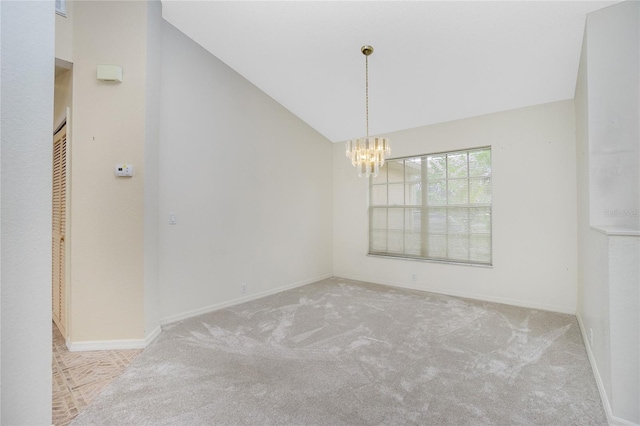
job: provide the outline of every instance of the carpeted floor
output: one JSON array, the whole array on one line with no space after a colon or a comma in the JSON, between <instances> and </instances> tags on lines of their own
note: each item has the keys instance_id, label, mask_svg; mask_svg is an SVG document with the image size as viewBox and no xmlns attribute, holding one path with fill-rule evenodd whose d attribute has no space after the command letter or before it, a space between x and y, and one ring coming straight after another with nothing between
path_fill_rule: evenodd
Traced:
<instances>
[{"instance_id":1,"label":"carpeted floor","mask_svg":"<svg viewBox=\"0 0 640 426\"><path fill-rule=\"evenodd\" d=\"M53 332L52 347L52 385L52 421L54 426L66 426L110 383L123 372L126 368L142 351L141 349L135 350L118 350L69 352L66 346L65 340L56 325L52 323Z\"/></svg>"},{"instance_id":2,"label":"carpeted floor","mask_svg":"<svg viewBox=\"0 0 640 426\"><path fill-rule=\"evenodd\" d=\"M385 287L333 278L167 326L159 338L75 420L73 424L128 425L376 425L417 424L446 425L492 424L499 425L603 425L607 423L575 316Z\"/></svg>"}]
</instances>

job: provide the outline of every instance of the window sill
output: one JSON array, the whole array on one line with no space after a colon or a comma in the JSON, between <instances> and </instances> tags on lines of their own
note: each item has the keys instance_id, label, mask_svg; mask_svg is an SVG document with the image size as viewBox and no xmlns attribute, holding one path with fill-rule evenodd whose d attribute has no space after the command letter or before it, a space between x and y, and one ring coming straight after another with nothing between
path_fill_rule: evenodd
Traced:
<instances>
[{"instance_id":1,"label":"window sill","mask_svg":"<svg viewBox=\"0 0 640 426\"><path fill-rule=\"evenodd\" d=\"M591 225L590 227L594 230L609 236L633 236L637 237L640 236L640 230L630 229L632 228L626 228L607 226L599 226Z\"/></svg>"},{"instance_id":2,"label":"window sill","mask_svg":"<svg viewBox=\"0 0 640 426\"><path fill-rule=\"evenodd\" d=\"M394 259L420 262L453 265L466 266L471 267L492 269L494 264L487 264L471 263L451 261L432 259L418 258L398 256L385 255L377 254L371 254L369 253L365 256L370 257L388 259Z\"/></svg>"}]
</instances>

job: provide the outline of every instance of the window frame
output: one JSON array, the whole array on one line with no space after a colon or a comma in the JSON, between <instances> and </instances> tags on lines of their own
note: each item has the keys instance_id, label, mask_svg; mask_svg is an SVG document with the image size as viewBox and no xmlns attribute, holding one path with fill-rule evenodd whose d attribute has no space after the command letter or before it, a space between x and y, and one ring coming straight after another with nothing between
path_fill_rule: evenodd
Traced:
<instances>
[{"instance_id":1,"label":"window frame","mask_svg":"<svg viewBox=\"0 0 640 426\"><path fill-rule=\"evenodd\" d=\"M493 155L491 145L391 158L385 162L384 173L387 173L382 183L376 183L374 177L369 177L368 194L368 256L482 267L493 267ZM407 232L407 213L418 209L421 222L418 239L420 248L420 255L409 253L407 246L407 236L416 232ZM469 154L477 151L489 151L489 174L471 176ZM449 156L458 153L466 155L466 174L462 177L449 176ZM428 178L427 159L441 156L445 158L444 177L433 179ZM466 203L450 203L450 182L466 180ZM489 216L487 224L488 232L472 232L472 214L474 208L485 210ZM487 183L480 182L480 185L488 185L488 202L470 202L472 180L478 181L488 179ZM441 232L428 232L428 223L431 213L444 210L444 222L445 230ZM465 232L456 233L450 231L449 224L456 209L458 213L466 211ZM445 256L434 256L429 253L429 236L440 236L445 242ZM444 184L444 203L429 203L429 184L438 183ZM485 240L485 247L488 247L488 261L479 260L480 255L476 252L476 259L472 259L472 251L481 247L470 244L473 236ZM389 181L389 164L402 160L402 181ZM420 162L419 180L408 180L406 160ZM402 185L403 203L397 204L390 201L389 189L390 185ZM455 238L461 241L466 237L466 259L450 255L455 246ZM394 230L389 221L389 212L395 209L402 210L402 227ZM389 250L389 234L394 231L402 236L402 250ZM373 236L376 231L385 233L386 249L382 250L373 248ZM373 228L375 209L383 209L387 212L383 228ZM421 196L418 204L408 199L408 185L419 184ZM386 195L386 204L373 204L375 187L385 187ZM417 216L413 211L413 217ZM482 214L481 210L477 213Z\"/></svg>"},{"instance_id":2,"label":"window frame","mask_svg":"<svg viewBox=\"0 0 640 426\"><path fill-rule=\"evenodd\" d=\"M67 16L66 0L55 0L55 12L56 14L66 18Z\"/></svg>"}]
</instances>

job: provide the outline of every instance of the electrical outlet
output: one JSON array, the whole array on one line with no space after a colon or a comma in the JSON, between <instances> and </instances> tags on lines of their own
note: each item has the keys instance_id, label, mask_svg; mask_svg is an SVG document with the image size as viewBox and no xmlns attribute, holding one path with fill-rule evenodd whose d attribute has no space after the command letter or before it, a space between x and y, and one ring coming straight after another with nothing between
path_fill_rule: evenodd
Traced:
<instances>
[{"instance_id":1,"label":"electrical outlet","mask_svg":"<svg viewBox=\"0 0 640 426\"><path fill-rule=\"evenodd\" d=\"M591 327L589 330L589 340L590 346L593 346L593 330Z\"/></svg>"},{"instance_id":2,"label":"electrical outlet","mask_svg":"<svg viewBox=\"0 0 640 426\"><path fill-rule=\"evenodd\" d=\"M241 286L241 291L242 293L246 293L247 287L246 283L242 283Z\"/></svg>"},{"instance_id":3,"label":"electrical outlet","mask_svg":"<svg viewBox=\"0 0 640 426\"><path fill-rule=\"evenodd\" d=\"M412 275L412 281L415 281L413 282L417 281L417 276L414 272Z\"/></svg>"}]
</instances>

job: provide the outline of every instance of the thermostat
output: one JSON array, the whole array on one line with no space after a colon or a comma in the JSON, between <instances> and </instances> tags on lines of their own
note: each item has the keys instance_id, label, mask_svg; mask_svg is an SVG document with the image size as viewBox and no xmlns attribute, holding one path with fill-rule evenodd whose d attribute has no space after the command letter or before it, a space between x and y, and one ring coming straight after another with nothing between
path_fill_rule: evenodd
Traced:
<instances>
[{"instance_id":1,"label":"thermostat","mask_svg":"<svg viewBox=\"0 0 640 426\"><path fill-rule=\"evenodd\" d=\"M116 176L123 177L129 177L133 176L133 169L132 165L128 164L118 164L120 165L116 165L115 172Z\"/></svg>"}]
</instances>

